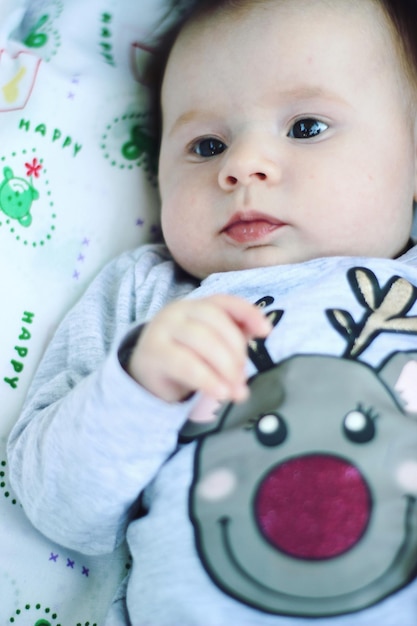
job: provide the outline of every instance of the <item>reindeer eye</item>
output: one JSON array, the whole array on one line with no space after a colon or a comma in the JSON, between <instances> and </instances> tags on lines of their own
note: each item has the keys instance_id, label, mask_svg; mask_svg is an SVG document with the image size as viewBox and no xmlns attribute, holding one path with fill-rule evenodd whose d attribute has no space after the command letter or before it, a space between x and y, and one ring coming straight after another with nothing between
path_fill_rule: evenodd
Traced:
<instances>
[{"instance_id":1,"label":"reindeer eye","mask_svg":"<svg viewBox=\"0 0 417 626\"><path fill-rule=\"evenodd\" d=\"M373 417L369 412L360 409L355 410L350 412L345 416L343 424L343 430L347 438L354 443L362 444L363 443L367 443L375 437L376 432L374 415Z\"/></svg>"},{"instance_id":2,"label":"reindeer eye","mask_svg":"<svg viewBox=\"0 0 417 626\"><path fill-rule=\"evenodd\" d=\"M260 416L256 425L256 435L260 443L265 446L270 447L277 446L283 443L287 437L288 431L287 426L283 418L279 414L272 413Z\"/></svg>"}]
</instances>

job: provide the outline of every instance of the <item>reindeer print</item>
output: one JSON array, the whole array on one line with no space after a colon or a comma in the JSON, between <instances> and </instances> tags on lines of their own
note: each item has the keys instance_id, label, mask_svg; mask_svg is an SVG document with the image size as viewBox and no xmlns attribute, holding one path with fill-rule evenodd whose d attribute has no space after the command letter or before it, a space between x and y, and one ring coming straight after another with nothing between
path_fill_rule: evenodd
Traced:
<instances>
[{"instance_id":1,"label":"reindeer print","mask_svg":"<svg viewBox=\"0 0 417 626\"><path fill-rule=\"evenodd\" d=\"M351 613L376 603L413 580L417 573L417 352L391 354L378 369L357 359L381 333L404 333L417 335L417 317L407 315L417 299L416 287L396 276L381 287L371 270L354 267L347 276L350 287L364 311L361 320L355 321L349 312L334 308L323 313L347 344L344 355L296 354L275 364L268 354L267 341L251 342L248 354L259 371L249 380L250 397L244 404L225 404L218 409L213 422L202 426L187 422L182 433L184 439L198 437L189 505L199 555L211 579L233 598L268 613L315 617ZM284 312L277 310L268 314L278 330ZM273 298L262 298L257 305L271 305Z\"/></svg>"},{"instance_id":2,"label":"reindeer print","mask_svg":"<svg viewBox=\"0 0 417 626\"><path fill-rule=\"evenodd\" d=\"M417 317L405 317L407 313L415 302L417 292L416 287L412 285L405 279L398 277L393 277L383 289L380 288L373 273L364 268L356 268L348 272L348 280L359 301L363 304L365 311L364 316L360 324L356 324L348 312L334 309L327 311L328 318L335 327L346 339L348 344L344 356L353 358L357 358L375 338L381 332L417 333Z\"/></svg>"}]
</instances>

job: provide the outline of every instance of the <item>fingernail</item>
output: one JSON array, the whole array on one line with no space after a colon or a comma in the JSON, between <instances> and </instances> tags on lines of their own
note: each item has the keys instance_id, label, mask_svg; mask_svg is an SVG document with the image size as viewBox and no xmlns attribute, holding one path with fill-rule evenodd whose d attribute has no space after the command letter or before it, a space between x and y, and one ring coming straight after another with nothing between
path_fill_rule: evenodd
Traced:
<instances>
[{"instance_id":1,"label":"fingernail","mask_svg":"<svg viewBox=\"0 0 417 626\"><path fill-rule=\"evenodd\" d=\"M273 325L269 318L265 317L264 318L264 324L263 322L264 330L264 335L268 335L272 330L273 329Z\"/></svg>"},{"instance_id":2,"label":"fingernail","mask_svg":"<svg viewBox=\"0 0 417 626\"><path fill-rule=\"evenodd\" d=\"M242 403L246 401L249 397L250 394L249 389L246 385L243 386L236 390L235 399L236 403Z\"/></svg>"}]
</instances>

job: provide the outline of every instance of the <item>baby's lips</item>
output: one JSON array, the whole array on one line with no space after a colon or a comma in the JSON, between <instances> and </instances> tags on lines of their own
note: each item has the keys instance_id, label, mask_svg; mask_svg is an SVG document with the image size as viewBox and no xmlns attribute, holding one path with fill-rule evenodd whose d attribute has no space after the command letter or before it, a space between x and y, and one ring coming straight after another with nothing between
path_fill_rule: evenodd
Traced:
<instances>
[{"instance_id":1,"label":"baby's lips","mask_svg":"<svg viewBox=\"0 0 417 626\"><path fill-rule=\"evenodd\" d=\"M256 211L251 209L235 212L221 230L224 233L233 233L233 231L245 231L250 232L250 231L274 229L285 225L285 223L273 215L269 215L268 213Z\"/></svg>"},{"instance_id":2,"label":"baby's lips","mask_svg":"<svg viewBox=\"0 0 417 626\"><path fill-rule=\"evenodd\" d=\"M237 221L225 228L223 232L230 238L239 243L248 243L260 240L284 225L280 222L273 222L262 219L248 221L248 220Z\"/></svg>"}]
</instances>

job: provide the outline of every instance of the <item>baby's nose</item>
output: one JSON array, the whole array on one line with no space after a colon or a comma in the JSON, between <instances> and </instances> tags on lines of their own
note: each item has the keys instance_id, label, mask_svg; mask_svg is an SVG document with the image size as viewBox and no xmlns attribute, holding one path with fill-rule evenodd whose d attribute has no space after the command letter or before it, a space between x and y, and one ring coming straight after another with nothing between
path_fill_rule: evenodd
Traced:
<instances>
[{"instance_id":1,"label":"baby's nose","mask_svg":"<svg viewBox=\"0 0 417 626\"><path fill-rule=\"evenodd\" d=\"M252 139L248 138L245 140L241 140L229 146L223 158L223 162L218 177L220 187L225 190L230 190L240 185L247 186L252 184L261 182L266 183L275 183L279 181L280 177L280 168L278 162L274 158L269 148L258 144Z\"/></svg>"}]
</instances>

